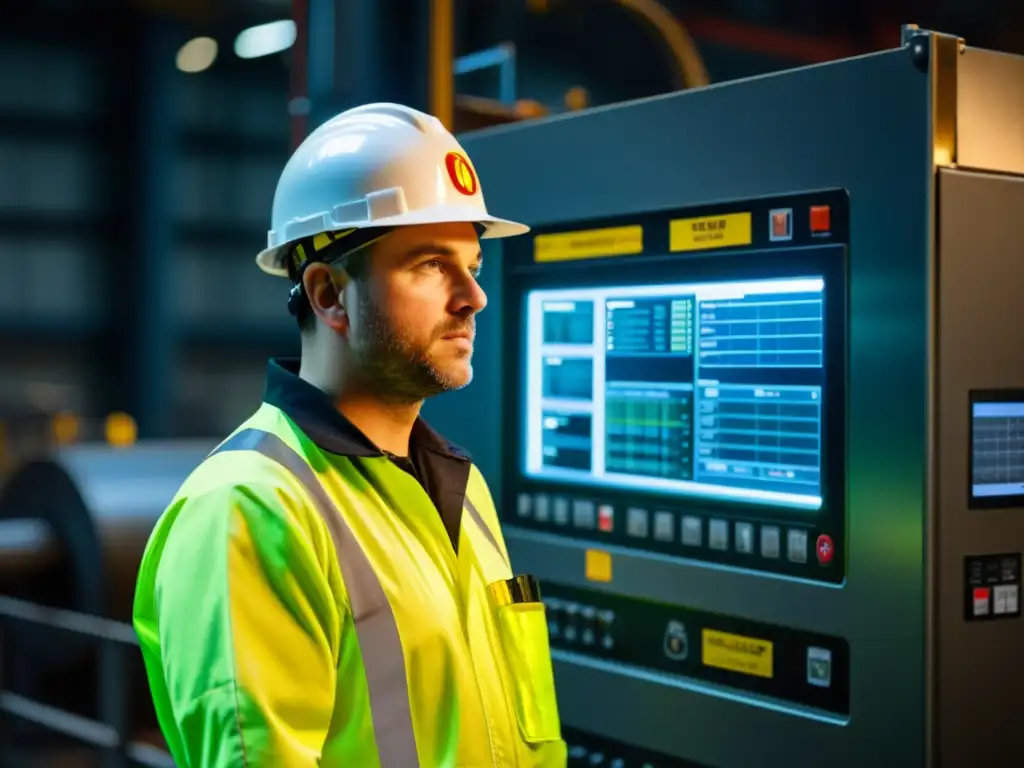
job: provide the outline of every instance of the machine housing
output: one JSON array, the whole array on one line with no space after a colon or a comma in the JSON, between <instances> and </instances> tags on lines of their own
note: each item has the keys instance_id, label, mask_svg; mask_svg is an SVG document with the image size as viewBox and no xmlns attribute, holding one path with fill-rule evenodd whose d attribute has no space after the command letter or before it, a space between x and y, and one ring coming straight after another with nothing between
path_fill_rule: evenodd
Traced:
<instances>
[{"instance_id":1,"label":"machine housing","mask_svg":"<svg viewBox=\"0 0 1024 768\"><path fill-rule=\"evenodd\" d=\"M1024 643L1019 597L1024 516L1013 459L1024 455L1024 323L1018 322L1024 272L1024 58L967 47L954 37L908 28L901 49L462 136L493 211L536 227L518 243L485 244L487 309L479 318L474 384L430 403L425 413L435 427L474 456L499 503L514 569L538 576L554 619L567 626L567 604L579 634L590 629L594 643L552 637L561 718L578 760L591 753L659 766L944 766L1013 764L1024 760L1016 653ZM525 472L529 390L526 298L530 291L737 279L825 275L826 311L822 507L806 523L808 543L827 533L834 548L824 563L809 546L807 563L776 562L735 550L736 523L791 525L794 511L653 490L556 481ZM545 236L634 226L643 228L642 246L633 249L544 259ZM750 237L715 248L671 249L671 222L750 215ZM653 540L653 516L644 544L628 536L629 508L701 518L703 546ZM555 498L574 494L612 508L610 530L555 523ZM824 261L811 253L812 206L831 209L834 249ZM705 541L716 515L729 525L728 551L710 549ZM776 210L791 210L792 244L771 241ZM829 650L829 686L810 685L812 671L822 683L824 657L808 649ZM774 664L741 666L771 645ZM549 498L548 519L536 520L537 495ZM611 617L613 652L598 642ZM993 430L1005 433L993 450Z\"/></svg>"}]
</instances>

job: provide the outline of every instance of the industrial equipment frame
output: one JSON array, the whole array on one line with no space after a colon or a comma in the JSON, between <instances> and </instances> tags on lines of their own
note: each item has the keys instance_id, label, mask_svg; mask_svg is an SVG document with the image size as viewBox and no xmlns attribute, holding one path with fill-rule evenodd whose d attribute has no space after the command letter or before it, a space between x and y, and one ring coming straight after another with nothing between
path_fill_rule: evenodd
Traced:
<instances>
[{"instance_id":1,"label":"industrial equipment frame","mask_svg":"<svg viewBox=\"0 0 1024 768\"><path fill-rule=\"evenodd\" d=\"M148 768L175 768L170 755L156 747L132 740L129 733L130 719L129 687L131 683L127 654L138 647L138 640L131 626L123 623L0 596L0 672L6 663L4 637L12 624L31 624L50 632L71 634L94 641L99 647L98 678L98 702L99 720L93 720L5 690L4 681L0 677L0 767L9 765L7 720L12 717L41 727L99 750L102 756L101 768L128 768L133 765Z\"/></svg>"}]
</instances>

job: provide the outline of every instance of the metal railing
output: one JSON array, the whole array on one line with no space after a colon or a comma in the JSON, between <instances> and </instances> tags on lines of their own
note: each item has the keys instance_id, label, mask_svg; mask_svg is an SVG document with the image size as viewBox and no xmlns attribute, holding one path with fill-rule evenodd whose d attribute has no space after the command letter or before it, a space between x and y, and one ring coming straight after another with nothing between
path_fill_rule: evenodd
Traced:
<instances>
[{"instance_id":1,"label":"metal railing","mask_svg":"<svg viewBox=\"0 0 1024 768\"><path fill-rule=\"evenodd\" d=\"M0 671L4 670L5 636L13 624L33 625L51 632L75 635L93 640L98 646L98 720L87 718L6 690L0 678L0 765L4 765L9 731L4 721L12 717L30 723L96 749L102 755L102 768L129 768L136 765L145 768L175 768L170 755L151 745L131 740L130 727L131 714L128 654L138 648L138 641L131 625L0 596Z\"/></svg>"}]
</instances>

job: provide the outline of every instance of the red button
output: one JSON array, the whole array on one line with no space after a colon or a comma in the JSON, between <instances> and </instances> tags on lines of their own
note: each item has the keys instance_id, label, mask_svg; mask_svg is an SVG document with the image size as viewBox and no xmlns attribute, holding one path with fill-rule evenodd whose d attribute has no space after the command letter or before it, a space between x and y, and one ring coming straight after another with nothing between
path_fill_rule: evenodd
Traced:
<instances>
[{"instance_id":1,"label":"red button","mask_svg":"<svg viewBox=\"0 0 1024 768\"><path fill-rule=\"evenodd\" d=\"M774 211L771 216L772 234L772 239L777 240L790 239L790 210Z\"/></svg>"},{"instance_id":2,"label":"red button","mask_svg":"<svg viewBox=\"0 0 1024 768\"><path fill-rule=\"evenodd\" d=\"M826 233L830 231L830 206L812 206L810 209L810 229L812 233Z\"/></svg>"},{"instance_id":3,"label":"red button","mask_svg":"<svg viewBox=\"0 0 1024 768\"><path fill-rule=\"evenodd\" d=\"M817 557L820 564L825 565L832 561L834 554L834 546L831 538L826 534L822 534L817 538L816 549Z\"/></svg>"},{"instance_id":4,"label":"red button","mask_svg":"<svg viewBox=\"0 0 1024 768\"><path fill-rule=\"evenodd\" d=\"M601 505L598 509L598 527L601 532L612 532L614 527L614 508L610 505Z\"/></svg>"}]
</instances>

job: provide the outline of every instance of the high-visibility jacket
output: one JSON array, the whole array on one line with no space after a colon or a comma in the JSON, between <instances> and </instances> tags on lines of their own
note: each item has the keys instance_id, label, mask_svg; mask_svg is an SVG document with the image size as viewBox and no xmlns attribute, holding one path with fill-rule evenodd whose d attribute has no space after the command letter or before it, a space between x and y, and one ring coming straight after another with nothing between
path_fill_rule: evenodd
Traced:
<instances>
[{"instance_id":1,"label":"high-visibility jacket","mask_svg":"<svg viewBox=\"0 0 1024 768\"><path fill-rule=\"evenodd\" d=\"M140 569L134 617L159 722L179 768L312 768L547 768L566 764L555 695L544 608L513 575L489 489L476 467L470 470L456 552L422 484L385 456L347 457L322 451L281 409L266 403L188 478L153 531Z\"/></svg>"}]
</instances>

